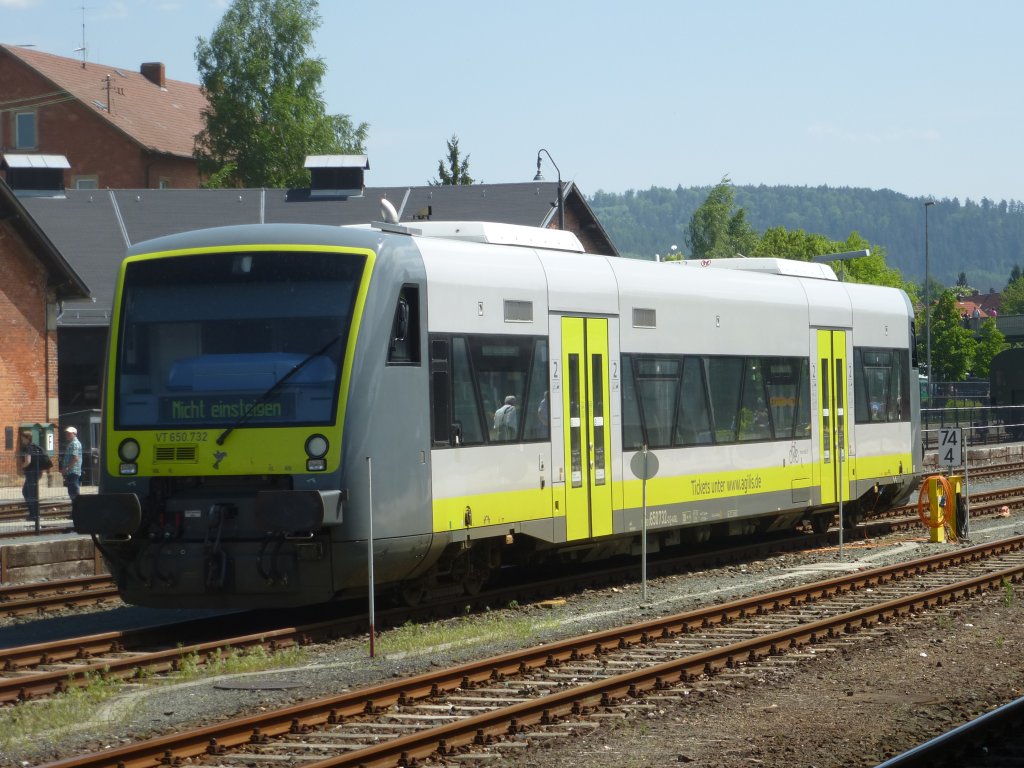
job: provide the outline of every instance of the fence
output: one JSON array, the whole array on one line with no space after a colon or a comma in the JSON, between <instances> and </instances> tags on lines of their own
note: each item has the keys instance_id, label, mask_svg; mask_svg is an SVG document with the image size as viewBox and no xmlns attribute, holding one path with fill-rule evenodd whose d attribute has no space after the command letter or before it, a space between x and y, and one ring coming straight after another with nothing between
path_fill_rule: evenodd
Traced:
<instances>
[{"instance_id":1,"label":"fence","mask_svg":"<svg viewBox=\"0 0 1024 768\"><path fill-rule=\"evenodd\" d=\"M980 406L986 406L990 404L990 381L974 380L976 381L950 382L933 382L932 387L933 393L930 400L927 395L927 385L922 381L922 404L928 408L942 408L970 402Z\"/></svg>"},{"instance_id":2,"label":"fence","mask_svg":"<svg viewBox=\"0 0 1024 768\"><path fill-rule=\"evenodd\" d=\"M929 408L922 409L922 424L924 445L926 450L936 449L939 430L944 427L958 427L964 429L964 442L968 447L1013 442L1024 440L1024 405L991 407L992 406L972 406Z\"/></svg>"},{"instance_id":3,"label":"fence","mask_svg":"<svg viewBox=\"0 0 1024 768\"><path fill-rule=\"evenodd\" d=\"M18 473L19 454L15 451L6 451L0 454L0 505L21 504L23 500L22 489L24 477ZM58 468L58 457L51 455L54 463L53 469L41 473L39 484L39 496L41 501L67 500L68 496L63 483L63 477ZM92 477L92 472L83 473L83 491L92 486L96 482Z\"/></svg>"}]
</instances>

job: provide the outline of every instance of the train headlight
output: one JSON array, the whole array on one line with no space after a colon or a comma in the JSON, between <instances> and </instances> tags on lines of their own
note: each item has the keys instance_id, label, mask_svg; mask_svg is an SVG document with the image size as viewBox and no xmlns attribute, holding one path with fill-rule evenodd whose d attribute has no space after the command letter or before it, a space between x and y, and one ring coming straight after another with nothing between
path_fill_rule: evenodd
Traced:
<instances>
[{"instance_id":1,"label":"train headlight","mask_svg":"<svg viewBox=\"0 0 1024 768\"><path fill-rule=\"evenodd\" d=\"M328 439L322 435L316 434L309 437L305 444L305 451L310 458L319 459L323 458L327 454L329 447Z\"/></svg>"},{"instance_id":2,"label":"train headlight","mask_svg":"<svg viewBox=\"0 0 1024 768\"><path fill-rule=\"evenodd\" d=\"M127 438L122 441L118 447L118 454L121 461L119 469L121 475L136 475L138 471L137 460L141 452L139 444L134 438Z\"/></svg>"},{"instance_id":3,"label":"train headlight","mask_svg":"<svg viewBox=\"0 0 1024 768\"><path fill-rule=\"evenodd\" d=\"M329 443L326 437L320 434L316 434L311 436L307 439L304 447L308 457L306 464L307 471L326 471L326 461L324 457L327 453L329 449Z\"/></svg>"},{"instance_id":4,"label":"train headlight","mask_svg":"<svg viewBox=\"0 0 1024 768\"><path fill-rule=\"evenodd\" d=\"M129 463L135 463L140 455L140 447L138 442L133 438L127 438L121 442L118 448L118 454L121 461Z\"/></svg>"}]
</instances>

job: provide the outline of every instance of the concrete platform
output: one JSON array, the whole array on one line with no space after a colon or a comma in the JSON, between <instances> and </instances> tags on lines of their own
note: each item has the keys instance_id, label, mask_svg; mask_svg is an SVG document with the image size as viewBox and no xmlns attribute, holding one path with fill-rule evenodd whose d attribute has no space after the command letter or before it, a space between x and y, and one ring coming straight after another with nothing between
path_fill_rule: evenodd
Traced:
<instances>
[{"instance_id":1,"label":"concrete platform","mask_svg":"<svg viewBox=\"0 0 1024 768\"><path fill-rule=\"evenodd\" d=\"M104 561L94 546L91 537L72 533L47 533L43 532L37 535L0 537L0 586L28 582L64 579L108 573ZM71 521L65 521L64 526L69 525Z\"/></svg>"}]
</instances>

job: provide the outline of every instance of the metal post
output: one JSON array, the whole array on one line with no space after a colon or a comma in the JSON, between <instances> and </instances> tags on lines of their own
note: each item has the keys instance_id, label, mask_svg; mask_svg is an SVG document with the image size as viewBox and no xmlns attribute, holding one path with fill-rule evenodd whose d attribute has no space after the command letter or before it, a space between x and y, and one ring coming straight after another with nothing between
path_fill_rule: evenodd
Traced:
<instances>
[{"instance_id":1,"label":"metal post","mask_svg":"<svg viewBox=\"0 0 1024 768\"><path fill-rule=\"evenodd\" d=\"M374 588L375 584L374 567L373 507L372 484L372 457L366 457L368 473L368 523L369 527L368 534L368 585L369 617L369 654L371 658L375 658L375 603Z\"/></svg>"},{"instance_id":2,"label":"metal post","mask_svg":"<svg viewBox=\"0 0 1024 768\"><path fill-rule=\"evenodd\" d=\"M934 396L931 351L930 314L931 316L930 299L929 251L928 222L928 208L934 205L934 201L926 201L924 205L925 213L925 301L926 323L926 361L928 369L927 381L928 385L929 407L934 407Z\"/></svg>"},{"instance_id":3,"label":"metal post","mask_svg":"<svg viewBox=\"0 0 1024 768\"><path fill-rule=\"evenodd\" d=\"M970 533L969 499L968 486L969 481L968 460L968 447L970 440L963 442L963 455L964 479L962 492L964 505L963 508L963 515L964 519L963 526L964 534L965 538L970 539Z\"/></svg>"},{"instance_id":4,"label":"metal post","mask_svg":"<svg viewBox=\"0 0 1024 768\"><path fill-rule=\"evenodd\" d=\"M642 502L643 510L642 533L642 549L641 553L642 563L642 601L646 604L648 597L647 572L647 496L646 492L647 488L648 466L648 449L646 443L642 448L644 460L644 468L642 484Z\"/></svg>"},{"instance_id":5,"label":"metal post","mask_svg":"<svg viewBox=\"0 0 1024 768\"><path fill-rule=\"evenodd\" d=\"M843 472L842 468L843 464L843 430L840 426L839 432L838 459L838 475L837 489L839 504L839 509L838 513L839 521L839 558L844 559L844 522L843 499Z\"/></svg>"}]
</instances>

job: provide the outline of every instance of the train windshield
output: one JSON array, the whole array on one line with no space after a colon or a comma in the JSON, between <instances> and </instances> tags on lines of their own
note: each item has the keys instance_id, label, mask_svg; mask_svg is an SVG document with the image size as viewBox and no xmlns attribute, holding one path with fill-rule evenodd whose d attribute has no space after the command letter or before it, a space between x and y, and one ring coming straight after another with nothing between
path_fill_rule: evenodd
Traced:
<instances>
[{"instance_id":1,"label":"train windshield","mask_svg":"<svg viewBox=\"0 0 1024 768\"><path fill-rule=\"evenodd\" d=\"M255 251L206 254L131 262L126 268L116 353L115 421L117 428L178 428L330 424L335 418L342 368L355 300L364 265L362 256L336 253Z\"/></svg>"}]
</instances>

